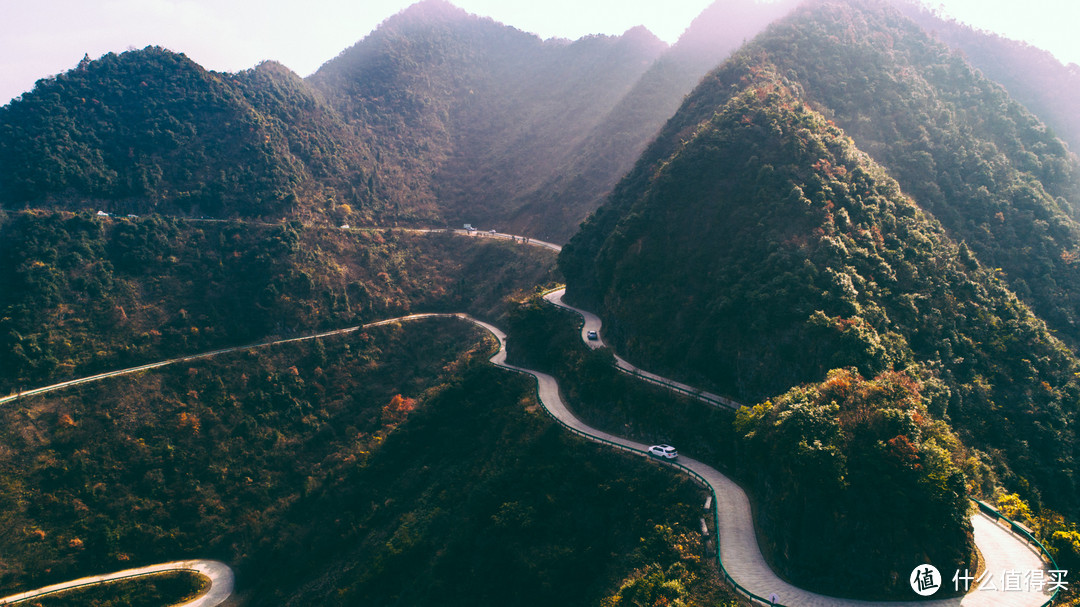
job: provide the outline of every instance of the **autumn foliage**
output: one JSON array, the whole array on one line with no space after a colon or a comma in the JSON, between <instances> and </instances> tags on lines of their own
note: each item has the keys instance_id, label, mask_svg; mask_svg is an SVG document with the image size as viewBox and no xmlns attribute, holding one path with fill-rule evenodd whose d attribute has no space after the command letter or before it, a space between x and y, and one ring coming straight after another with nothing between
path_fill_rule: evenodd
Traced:
<instances>
[{"instance_id":1,"label":"autumn foliage","mask_svg":"<svg viewBox=\"0 0 1080 607\"><path fill-rule=\"evenodd\" d=\"M904 596L911 562L970 564L973 557L966 486L961 469L967 454L947 425L928 416L923 383L908 373L886 372L869 381L850 368L831 371L822 383L799 386L774 399L739 411L734 425L743 439L738 462L740 474L752 485L765 545L773 566L799 582L824 592L856 592L863 596ZM836 574L841 563L857 559L863 566Z\"/></svg>"}]
</instances>

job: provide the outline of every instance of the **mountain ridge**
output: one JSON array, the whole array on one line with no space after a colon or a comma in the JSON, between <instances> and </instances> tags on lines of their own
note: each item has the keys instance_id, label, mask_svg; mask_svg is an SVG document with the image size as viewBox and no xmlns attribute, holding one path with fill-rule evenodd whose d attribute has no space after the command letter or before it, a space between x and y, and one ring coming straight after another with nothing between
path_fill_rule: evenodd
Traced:
<instances>
[{"instance_id":1,"label":"mountain ridge","mask_svg":"<svg viewBox=\"0 0 1080 607\"><path fill-rule=\"evenodd\" d=\"M234 74L214 74L182 91L190 103L219 95L238 100L236 120L217 120L219 138L208 151L196 146L168 162L154 154L129 162L100 119L77 110L83 98L105 97L107 89L132 88L127 98L141 103L139 83L124 84L121 73L98 69L113 62L112 55L88 62L100 80L82 83L77 99L55 79L41 83L50 93L29 94L0 111L0 153L17 169L0 176L0 203L11 209L37 205L141 213L253 217L294 217L326 223L492 224L563 242L634 161L636 155L706 69L771 20L781 6L743 2L736 6L713 6L686 31L688 42L670 47L640 25L619 36L586 36L578 40L547 39L471 14L447 2L420 2L393 16L303 81L274 61ZM86 134L86 144L67 151L59 138L15 135L31 125L23 110L43 115L70 113L74 121L45 123L32 128ZM64 160L49 180L24 167L29 145L41 157L56 156ZM162 49L118 55L122 64L149 63L154 52L193 69L187 58ZM213 129L178 115L169 128L212 134ZM168 82L173 76L148 64L144 81ZM244 131L244 115L254 116L255 129L272 129L263 135ZM252 154L225 159L214 154L229 149ZM734 11L722 26L714 25L725 10ZM52 107L27 110L45 97ZM138 127L132 137L160 127ZM173 91L174 103L185 101L180 91ZM82 67L57 77L73 78ZM198 185L182 179L189 174L198 178ZM717 36L702 33L716 26ZM119 172L125 183L110 179Z\"/></svg>"},{"instance_id":2,"label":"mountain ridge","mask_svg":"<svg viewBox=\"0 0 1080 607\"><path fill-rule=\"evenodd\" d=\"M792 0L768 3L752 2L714 2L696 17L676 42L657 59L604 119L590 136L550 180L535 192L525 196L523 207L510 219L510 225L517 231L544 230L561 242L567 241L577 229L578 223L597 208L615 185L633 166L639 156L705 74L729 55L741 44L759 33L771 22L789 12L797 4Z\"/></svg>"},{"instance_id":3,"label":"mountain ridge","mask_svg":"<svg viewBox=\"0 0 1080 607\"><path fill-rule=\"evenodd\" d=\"M1080 67L1075 63L1066 64L1047 51L1036 46L972 27L939 14L913 2L896 2L898 8L936 38L963 53L965 58L988 77L1002 84L1014 98L1020 101L1067 142L1074 153L1080 151L1080 103Z\"/></svg>"},{"instance_id":4,"label":"mountain ridge","mask_svg":"<svg viewBox=\"0 0 1080 607\"><path fill-rule=\"evenodd\" d=\"M950 61L950 54L877 2L823 3L807 5L769 30L704 79L609 197L559 255L570 297L601 313L607 338L630 360L664 374L767 407L792 387L829 381L836 369L876 380L884 373L901 372L923 385L917 391L933 419L951 427L960 441L949 457L966 472L969 491L977 496L1016 491L1035 508L1075 515L1079 499L1072 477L1076 455L1074 424L1080 361L1035 312L1055 300L1033 287L1022 299L1012 290L1020 270L985 263L980 250L994 241L963 238L967 226L937 215L942 209L927 204L916 173L899 152L912 140L868 137L866 128L892 128L897 120L921 115L901 112L892 121L871 111L846 113L844 103L865 110L859 68L881 58L862 46L865 40L887 41L897 57L924 53ZM1007 133L1024 133L1029 115L1001 122L1008 128L977 140L982 125L973 119L952 131L929 119L923 131L895 129L901 135L939 130L988 155L982 162L1007 179L983 184L1004 217L1035 226L1042 208L1071 231L1071 219L1045 193L1017 198L1015 193L1071 187L1071 179L1045 186L1023 164L1010 165ZM877 82L924 86L924 100L964 93L937 89L905 76L918 71L882 69ZM1003 260L1016 253L1050 264L1027 239L1030 249L1013 251L1002 241L992 250ZM959 149L942 144L926 154L943 165ZM886 113L896 92L883 87L874 99ZM837 566L852 554L809 556ZM992 99L1002 99L994 85L974 80ZM866 150L862 143L884 140L893 145ZM782 501L766 487L761 504ZM857 30L847 41L829 28ZM793 530L782 527L765 531L783 538ZM824 408L806 424L828 421ZM922 172L923 180L933 185L935 173ZM1048 324L1064 334L1067 323ZM799 53L777 51L798 45ZM989 112L979 120L1000 120Z\"/></svg>"},{"instance_id":5,"label":"mountain ridge","mask_svg":"<svg viewBox=\"0 0 1080 607\"><path fill-rule=\"evenodd\" d=\"M105 207L118 213L185 213L251 217L280 216L297 210L297 194L306 193L309 202L323 203L326 189L338 184L339 170L327 168L327 162L348 166L354 174L364 174L366 163L363 147L350 144L340 121L329 120L321 132L309 131L301 148L293 124L311 122L312 113L334 113L290 71L272 62L235 74L210 73L185 56L156 46L107 56L45 81L18 101L0 108L0 160L6 169L0 174L0 202L10 208L31 205L89 209ZM255 84L267 88L261 94L248 89ZM287 92L293 96L283 104L279 96ZM315 181L312 172L326 178Z\"/></svg>"},{"instance_id":6,"label":"mountain ridge","mask_svg":"<svg viewBox=\"0 0 1080 607\"><path fill-rule=\"evenodd\" d=\"M575 41L542 38L459 10L429 18L422 12L405 12L386 21L378 30L319 69L309 80L339 101L342 111L359 119L371 114L392 117L396 122L377 127L388 154L406 166L402 173L423 176L408 185L410 196L447 215L449 220L478 222L488 217L502 218L518 192L536 189L566 153L562 149L583 137L666 45L642 28L632 28L621 36L587 36ZM423 79L419 87L398 80L396 61L410 64L411 79ZM416 90L430 90L419 104L413 101ZM393 40L409 41L406 50Z\"/></svg>"}]
</instances>

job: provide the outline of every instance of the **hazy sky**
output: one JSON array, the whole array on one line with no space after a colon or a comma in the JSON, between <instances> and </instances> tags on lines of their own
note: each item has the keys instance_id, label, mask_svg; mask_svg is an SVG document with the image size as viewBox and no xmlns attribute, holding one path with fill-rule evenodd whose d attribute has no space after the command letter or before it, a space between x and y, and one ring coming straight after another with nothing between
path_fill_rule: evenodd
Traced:
<instances>
[{"instance_id":1,"label":"hazy sky","mask_svg":"<svg viewBox=\"0 0 1080 607\"><path fill-rule=\"evenodd\" d=\"M266 59L278 60L304 77L373 30L380 23L413 2L407 0L0 0L0 105L32 88L37 79L72 69L86 52L94 59L108 52L157 45L184 53L208 69L231 72L249 68ZM711 0L451 0L460 8L546 37L576 38L590 33L619 34L636 25L644 25L667 42L673 42ZM1031 43L1054 53L1062 62L1080 63L1080 38L1074 30L1080 22L1080 0L942 0L944 12L972 25Z\"/></svg>"}]
</instances>

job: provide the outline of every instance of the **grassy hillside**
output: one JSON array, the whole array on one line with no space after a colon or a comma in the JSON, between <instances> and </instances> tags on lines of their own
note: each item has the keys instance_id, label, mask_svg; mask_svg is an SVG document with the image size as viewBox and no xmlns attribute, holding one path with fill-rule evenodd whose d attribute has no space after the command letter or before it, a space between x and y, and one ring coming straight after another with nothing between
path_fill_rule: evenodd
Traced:
<instances>
[{"instance_id":1,"label":"grassy hillside","mask_svg":"<svg viewBox=\"0 0 1080 607\"><path fill-rule=\"evenodd\" d=\"M276 335L291 336L359 324L416 311L466 311L493 321L503 313L503 303L552 281L552 252L505 241L463 238L447 234L415 235L397 232L352 232L291 224L274 225L188 221L159 218L103 220L87 215L19 213L0 223L0 282L10 287L0 292L0 393L42 385L59 380L229 345L240 345Z\"/></svg>"}]
</instances>

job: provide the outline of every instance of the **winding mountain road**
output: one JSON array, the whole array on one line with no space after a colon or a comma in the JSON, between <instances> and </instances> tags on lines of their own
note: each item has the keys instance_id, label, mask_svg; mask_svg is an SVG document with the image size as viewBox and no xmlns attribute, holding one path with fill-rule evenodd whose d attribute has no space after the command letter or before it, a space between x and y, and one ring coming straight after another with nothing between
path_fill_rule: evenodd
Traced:
<instances>
[{"instance_id":1,"label":"winding mountain road","mask_svg":"<svg viewBox=\"0 0 1080 607\"><path fill-rule=\"evenodd\" d=\"M693 387L640 369L619 356L613 353L616 363L616 367L621 371L648 382L657 384L682 393L712 405L737 410L743 405L725 397L697 389ZM544 295L545 300L559 307L573 311L580 315L584 320L581 330L581 339L591 348L596 349L605 346L601 332L602 322L598 316L590 312L573 307L563 302L566 288L561 288ZM588 334L595 331L597 339L589 340Z\"/></svg>"},{"instance_id":2,"label":"winding mountain road","mask_svg":"<svg viewBox=\"0 0 1080 607\"><path fill-rule=\"evenodd\" d=\"M720 557L729 576L746 591L761 598L776 593L782 605L859 607L884 603L836 598L806 591L783 581L769 568L759 548L747 495L736 483L708 465L682 454L678 466L692 472L709 485L714 494ZM1048 581L1051 577L1040 554L1019 537L981 512L971 518L976 544L983 556L993 589L974 589L962 597L933 601L884 602L891 607L1040 607L1048 601L1050 593L1028 582L1019 590L1009 590L1004 576L1036 575ZM561 397L555 377L506 363L506 334L496 327L462 313L416 314L308 336L222 349L60 383L2 398L0 404L9 403L22 397L58 390L101 379L137 373L171 364L202 359L226 353L345 334L388 324L432 318L457 318L480 326L497 338L500 348L489 360L497 366L536 377L538 397L550 415L576 434L647 457L647 445L619 437L590 427L573 415ZM739 403L641 370L616 356L618 367L626 372L717 406L736 409ZM165 564L88 578L0 599L1 606L61 590L61 586L70 588L156 572L154 568L175 569L176 563ZM232 591L233 577L227 565L210 561L182 561L181 563L212 563L211 592L184 606L214 607L223 603ZM544 296L548 302L579 313L584 320L582 339L591 347L603 346L602 339L587 340L587 331L601 331L601 320L589 312L573 308L562 301L563 289ZM942 587L951 587L952 571L943 571ZM557 245L530 240L529 245L558 249Z\"/></svg>"},{"instance_id":3,"label":"winding mountain road","mask_svg":"<svg viewBox=\"0 0 1080 607\"><path fill-rule=\"evenodd\" d=\"M892 607L941 606L985 607L1042 607L1053 594L1045 591L1048 585L1038 588L1032 583L1019 583L1020 590L1006 589L1006 575L1010 580L1027 575L1046 580L1052 579L1040 553L1019 536L981 511L971 517L976 545L984 558L985 570L990 576L985 585L972 583L972 591L962 597L933 601L866 601L837 598L810 592L792 585L779 578L766 563L758 545L749 498L739 485L714 468L680 454L679 464L703 477L714 491L721 559L729 575L747 591L759 597L779 596L778 604L809 607L887 605ZM617 366L622 371L716 406L737 409L740 405L732 400L641 370L616 355ZM563 303L564 288L543 296L552 304L578 313L584 320L580 336L591 348L604 346L600 333L603 324L596 315ZM590 429L566 411L564 403L550 404L541 391L541 397L550 412L565 423L584 432L639 451L647 449L645 445ZM942 571L944 587L952 588L952 572ZM588 340L589 331L596 331L598 339ZM548 398L559 399L555 393ZM564 415L577 423L571 424Z\"/></svg>"},{"instance_id":4,"label":"winding mountain road","mask_svg":"<svg viewBox=\"0 0 1080 607\"><path fill-rule=\"evenodd\" d=\"M20 392L0 398L0 406L17 399L102 380L107 378L133 374L174 364L205 359L224 354L249 350L340 335L380 326L406 321L426 318L454 316L453 314L421 313L366 324L299 337L264 342L220 349L208 352L169 359L135 367L93 375L83 378L62 382L48 386Z\"/></svg>"},{"instance_id":5,"label":"winding mountain road","mask_svg":"<svg viewBox=\"0 0 1080 607\"><path fill-rule=\"evenodd\" d=\"M547 249L557 252L561 252L561 246L549 242L512 234L503 233L490 230L486 232L477 230L470 231L462 229L415 228L389 228L407 232L418 233L450 233L463 236L481 238L489 238L509 240L529 245ZM374 228L377 229L388 229L386 228Z\"/></svg>"}]
</instances>

